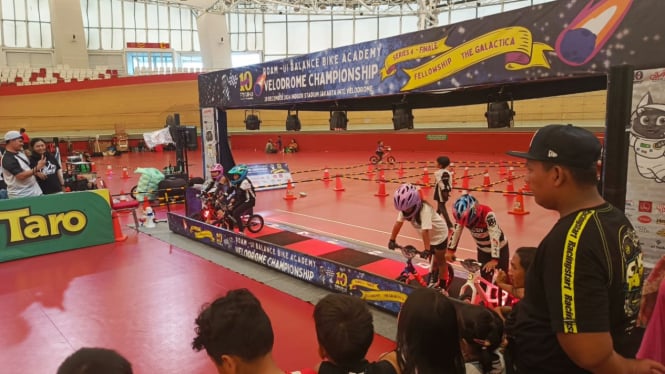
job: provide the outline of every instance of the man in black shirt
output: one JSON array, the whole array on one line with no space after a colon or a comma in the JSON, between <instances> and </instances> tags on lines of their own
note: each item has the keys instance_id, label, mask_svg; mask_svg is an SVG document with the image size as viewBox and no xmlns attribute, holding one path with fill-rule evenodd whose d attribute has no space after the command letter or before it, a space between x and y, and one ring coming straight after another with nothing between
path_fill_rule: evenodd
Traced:
<instances>
[{"instance_id":1,"label":"man in black shirt","mask_svg":"<svg viewBox=\"0 0 665 374\"><path fill-rule=\"evenodd\" d=\"M636 327L643 277L642 254L635 231L623 213L605 201L597 190L597 162L601 154L601 144L591 132L571 125L548 125L535 133L528 153L512 152L507 154L527 159L527 178L537 203L545 208L559 212L560 219L539 245L534 261L526 277L525 297L520 303L515 326L515 360L519 373L600 373L605 374L622 373L643 374L665 373L665 366L653 361L628 359L635 356L643 331Z\"/></svg>"}]
</instances>

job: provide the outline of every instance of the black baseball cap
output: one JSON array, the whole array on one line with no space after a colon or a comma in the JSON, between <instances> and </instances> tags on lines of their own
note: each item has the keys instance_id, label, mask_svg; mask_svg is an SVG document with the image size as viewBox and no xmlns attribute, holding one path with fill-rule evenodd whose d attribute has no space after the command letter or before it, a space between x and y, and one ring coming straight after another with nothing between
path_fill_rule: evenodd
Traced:
<instances>
[{"instance_id":1,"label":"black baseball cap","mask_svg":"<svg viewBox=\"0 0 665 374\"><path fill-rule=\"evenodd\" d=\"M507 154L513 156L530 160L549 162L566 166L581 168L586 168L596 164L600 157L602 148L601 144L597 137L588 130L568 124L568 125L553 124L545 126L537 131L532 138L528 152L509 151Z\"/></svg>"}]
</instances>

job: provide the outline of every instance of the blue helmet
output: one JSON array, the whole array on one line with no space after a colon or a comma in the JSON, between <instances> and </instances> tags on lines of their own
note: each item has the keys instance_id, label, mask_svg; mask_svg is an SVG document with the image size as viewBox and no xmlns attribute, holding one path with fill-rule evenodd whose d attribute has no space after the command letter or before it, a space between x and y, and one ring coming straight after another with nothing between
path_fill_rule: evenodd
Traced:
<instances>
[{"instance_id":1,"label":"blue helmet","mask_svg":"<svg viewBox=\"0 0 665 374\"><path fill-rule=\"evenodd\" d=\"M476 211L476 206L478 203L476 198L468 194L464 194L457 199L454 204L453 211L453 215L459 224L463 226L471 227L476 225L479 218Z\"/></svg>"},{"instance_id":2,"label":"blue helmet","mask_svg":"<svg viewBox=\"0 0 665 374\"><path fill-rule=\"evenodd\" d=\"M245 179L247 175L248 171L248 170L247 166L243 164L240 164L235 166L228 171L228 173L231 177L230 181L231 185L235 186L241 183L243 179ZM238 179L233 178L233 175L239 175Z\"/></svg>"}]
</instances>

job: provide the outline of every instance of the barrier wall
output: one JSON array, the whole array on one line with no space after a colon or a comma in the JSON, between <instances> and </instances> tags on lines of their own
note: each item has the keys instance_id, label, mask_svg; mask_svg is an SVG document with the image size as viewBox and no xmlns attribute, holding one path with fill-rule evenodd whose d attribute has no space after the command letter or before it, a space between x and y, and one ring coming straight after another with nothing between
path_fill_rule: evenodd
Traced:
<instances>
[{"instance_id":1,"label":"barrier wall","mask_svg":"<svg viewBox=\"0 0 665 374\"><path fill-rule=\"evenodd\" d=\"M263 265L320 287L336 292L360 297L372 305L396 314L413 288L403 283L366 272L328 260L313 256L244 236L173 213L168 213L169 227L171 231L202 243Z\"/></svg>"},{"instance_id":2,"label":"barrier wall","mask_svg":"<svg viewBox=\"0 0 665 374\"><path fill-rule=\"evenodd\" d=\"M114 241L108 190L97 190L5 200L0 200L0 262L7 261L90 246L110 243Z\"/></svg>"}]
</instances>

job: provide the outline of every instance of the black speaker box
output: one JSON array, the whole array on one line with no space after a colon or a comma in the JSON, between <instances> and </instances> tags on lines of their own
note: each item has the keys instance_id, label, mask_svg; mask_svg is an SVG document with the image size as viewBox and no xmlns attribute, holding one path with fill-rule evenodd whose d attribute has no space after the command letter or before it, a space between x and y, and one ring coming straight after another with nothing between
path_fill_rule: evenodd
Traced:
<instances>
[{"instance_id":1,"label":"black speaker box","mask_svg":"<svg viewBox=\"0 0 665 374\"><path fill-rule=\"evenodd\" d=\"M188 150L194 150L198 149L198 141L197 130L195 126L186 126L185 128L186 140L186 146Z\"/></svg>"},{"instance_id":2,"label":"black speaker box","mask_svg":"<svg viewBox=\"0 0 665 374\"><path fill-rule=\"evenodd\" d=\"M330 130L341 129L346 130L347 128L348 120L346 112L340 111L333 111L329 120L330 124Z\"/></svg>"},{"instance_id":3,"label":"black speaker box","mask_svg":"<svg viewBox=\"0 0 665 374\"><path fill-rule=\"evenodd\" d=\"M249 130L259 130L261 121L257 115L253 114L248 114L245 119L246 129Z\"/></svg>"},{"instance_id":4,"label":"black speaker box","mask_svg":"<svg viewBox=\"0 0 665 374\"><path fill-rule=\"evenodd\" d=\"M395 130L408 129L414 129L414 117L410 108L398 108L393 111L393 115L392 119Z\"/></svg>"}]
</instances>

